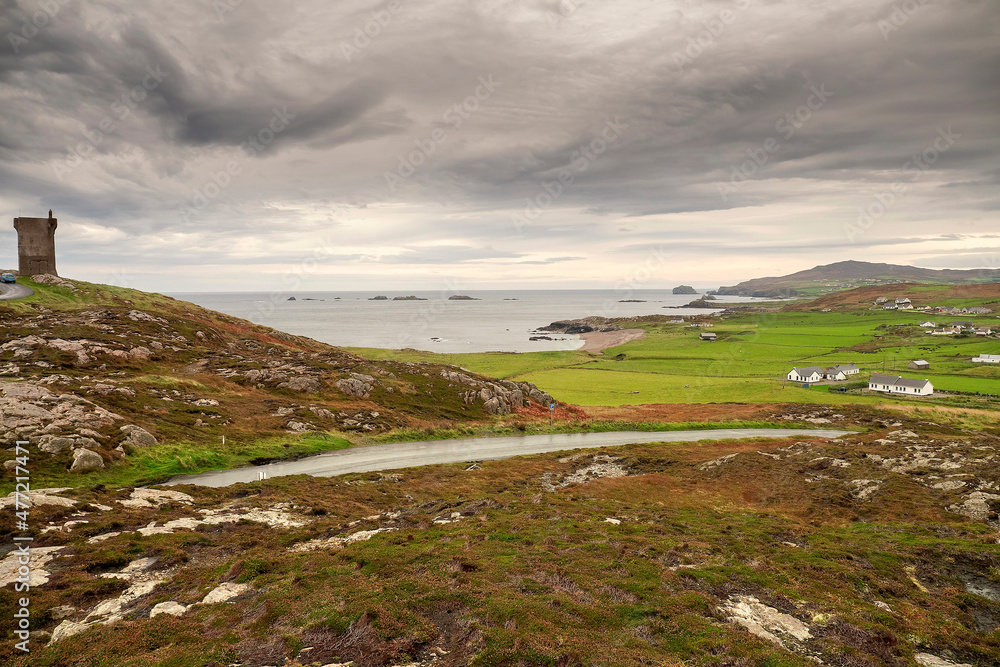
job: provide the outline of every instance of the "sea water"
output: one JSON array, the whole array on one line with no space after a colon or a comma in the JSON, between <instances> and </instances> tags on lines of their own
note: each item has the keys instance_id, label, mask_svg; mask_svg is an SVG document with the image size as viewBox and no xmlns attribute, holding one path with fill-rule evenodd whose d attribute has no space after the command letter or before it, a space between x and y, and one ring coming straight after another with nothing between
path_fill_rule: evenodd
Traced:
<instances>
[{"instance_id":1,"label":"sea water","mask_svg":"<svg viewBox=\"0 0 1000 667\"><path fill-rule=\"evenodd\" d=\"M445 353L498 351L515 352L577 349L584 343L578 336L541 332L536 329L559 320L575 319L588 316L621 317L649 315L686 316L716 312L712 309L676 308L697 299L699 295L675 295L669 290L516 290L475 290L461 293L476 300L448 300L453 293L434 291L354 292L271 292L175 293L170 296L287 332L344 347L410 348ZM427 300L393 300L396 296L412 296ZM750 300L726 296L726 302ZM539 336L547 336L553 340L529 340ZM388 300L371 300L378 295L388 296Z\"/></svg>"}]
</instances>

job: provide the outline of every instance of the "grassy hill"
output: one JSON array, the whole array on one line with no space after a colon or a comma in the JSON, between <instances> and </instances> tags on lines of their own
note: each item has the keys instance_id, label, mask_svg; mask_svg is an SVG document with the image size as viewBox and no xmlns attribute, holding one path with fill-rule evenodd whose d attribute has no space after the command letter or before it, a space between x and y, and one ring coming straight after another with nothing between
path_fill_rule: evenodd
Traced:
<instances>
[{"instance_id":1,"label":"grassy hill","mask_svg":"<svg viewBox=\"0 0 1000 667\"><path fill-rule=\"evenodd\" d=\"M64 449L39 458L33 473L54 483L72 484L77 475L66 470L75 455L65 438L75 438L100 456L107 468L98 475L103 483L136 483L180 473L337 448L384 433L493 423L499 414L548 402L549 397L527 385L504 384L439 364L370 360L307 338L294 336L157 294L74 281L41 284L22 278L37 294L22 300L0 302L0 404L4 414L0 433L8 443L17 438ZM159 442L141 446L120 429L134 426L143 429Z\"/></svg>"},{"instance_id":2,"label":"grassy hill","mask_svg":"<svg viewBox=\"0 0 1000 667\"><path fill-rule=\"evenodd\" d=\"M914 307L928 306L937 307L944 306L960 308L970 306L981 306L989 308L996 313L1000 313L1000 283L992 283L951 285L907 283L879 286L867 286L833 293L808 301L798 302L784 306L783 310L791 312L798 311L820 310L824 308L845 311L865 309L872 307L876 298L885 297L891 301L896 298L909 298Z\"/></svg>"},{"instance_id":3,"label":"grassy hill","mask_svg":"<svg viewBox=\"0 0 1000 667\"><path fill-rule=\"evenodd\" d=\"M1000 269L953 270L949 269L937 270L901 265L852 261L844 261L827 265L823 265L784 276L758 278L742 282L734 286L720 288L717 293L721 295L772 297L817 296L823 294L863 286L880 285L905 282L913 282L943 284L974 284L1000 281Z\"/></svg>"}]
</instances>

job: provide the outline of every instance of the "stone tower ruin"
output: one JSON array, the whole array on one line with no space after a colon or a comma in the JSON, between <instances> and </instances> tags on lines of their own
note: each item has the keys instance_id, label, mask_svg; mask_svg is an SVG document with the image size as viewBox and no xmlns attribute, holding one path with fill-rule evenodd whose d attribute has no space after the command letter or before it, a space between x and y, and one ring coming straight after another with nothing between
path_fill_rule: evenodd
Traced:
<instances>
[{"instance_id":1,"label":"stone tower ruin","mask_svg":"<svg viewBox=\"0 0 1000 667\"><path fill-rule=\"evenodd\" d=\"M58 275L56 271L54 234L57 227L57 219L53 218L51 209L48 218L34 218L22 217L14 218L14 226L18 234L19 275L26 276L45 274Z\"/></svg>"}]
</instances>

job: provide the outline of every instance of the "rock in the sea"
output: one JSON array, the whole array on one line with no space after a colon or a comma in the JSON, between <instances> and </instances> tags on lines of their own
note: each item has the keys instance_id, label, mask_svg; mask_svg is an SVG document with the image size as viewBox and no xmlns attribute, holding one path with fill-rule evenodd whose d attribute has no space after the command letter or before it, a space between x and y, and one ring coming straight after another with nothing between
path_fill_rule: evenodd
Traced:
<instances>
[{"instance_id":1,"label":"rock in the sea","mask_svg":"<svg viewBox=\"0 0 1000 667\"><path fill-rule=\"evenodd\" d=\"M105 466L103 459L99 454L85 448L79 448L74 451L74 460L69 470L80 473L103 469Z\"/></svg>"},{"instance_id":2,"label":"rock in the sea","mask_svg":"<svg viewBox=\"0 0 1000 667\"><path fill-rule=\"evenodd\" d=\"M121 444L126 445L130 445L133 447L146 447L158 445L156 438L146 430L136 425L125 425L120 430L127 435Z\"/></svg>"}]
</instances>

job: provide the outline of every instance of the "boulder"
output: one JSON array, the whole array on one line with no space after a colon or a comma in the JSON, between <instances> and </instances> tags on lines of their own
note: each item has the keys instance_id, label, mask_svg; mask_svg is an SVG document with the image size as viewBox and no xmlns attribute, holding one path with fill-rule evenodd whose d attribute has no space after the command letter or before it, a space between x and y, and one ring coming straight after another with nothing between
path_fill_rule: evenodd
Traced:
<instances>
[{"instance_id":1,"label":"boulder","mask_svg":"<svg viewBox=\"0 0 1000 667\"><path fill-rule=\"evenodd\" d=\"M165 602L159 603L153 607L150 613L150 619L161 614L169 614L175 616L181 616L187 611L188 607L175 601L169 601Z\"/></svg>"},{"instance_id":2,"label":"boulder","mask_svg":"<svg viewBox=\"0 0 1000 667\"><path fill-rule=\"evenodd\" d=\"M69 620L63 620L54 630L49 641L50 645L63 639L74 635L84 631L89 627L87 624L74 622Z\"/></svg>"},{"instance_id":3,"label":"boulder","mask_svg":"<svg viewBox=\"0 0 1000 667\"><path fill-rule=\"evenodd\" d=\"M530 399L546 407L553 401L551 395L532 386L528 394Z\"/></svg>"},{"instance_id":4,"label":"boulder","mask_svg":"<svg viewBox=\"0 0 1000 667\"><path fill-rule=\"evenodd\" d=\"M322 419L331 420L331 421L336 419L336 416L329 410L321 407L311 406L309 409L313 414Z\"/></svg>"},{"instance_id":5,"label":"boulder","mask_svg":"<svg viewBox=\"0 0 1000 667\"><path fill-rule=\"evenodd\" d=\"M335 384L342 392L350 396L364 398L368 398L373 385L352 377L337 380Z\"/></svg>"},{"instance_id":6,"label":"boulder","mask_svg":"<svg viewBox=\"0 0 1000 667\"><path fill-rule=\"evenodd\" d=\"M84 448L79 448L74 451L74 459L69 471L84 473L95 470L103 469L105 465L102 457L95 452Z\"/></svg>"},{"instance_id":7,"label":"boulder","mask_svg":"<svg viewBox=\"0 0 1000 667\"><path fill-rule=\"evenodd\" d=\"M285 382L278 384L278 388L285 389L305 393L315 393L319 391L321 386L319 382L315 379L307 376L296 376Z\"/></svg>"},{"instance_id":8,"label":"boulder","mask_svg":"<svg viewBox=\"0 0 1000 667\"><path fill-rule=\"evenodd\" d=\"M43 436L39 445L39 450L49 454L56 454L72 447L77 443L74 439L66 437L61 437Z\"/></svg>"},{"instance_id":9,"label":"boulder","mask_svg":"<svg viewBox=\"0 0 1000 667\"><path fill-rule=\"evenodd\" d=\"M12 340L0 345L0 350L12 350L19 351L35 349L46 345L45 339L35 335L31 335L21 338Z\"/></svg>"},{"instance_id":10,"label":"boulder","mask_svg":"<svg viewBox=\"0 0 1000 667\"><path fill-rule=\"evenodd\" d=\"M159 444L154 436L144 429L135 425L125 425L120 430L127 435L121 444L126 445L130 445L133 447L143 447L154 446Z\"/></svg>"},{"instance_id":11,"label":"boulder","mask_svg":"<svg viewBox=\"0 0 1000 667\"><path fill-rule=\"evenodd\" d=\"M484 402L483 406L485 411L490 414L506 414L509 410L509 406L497 397L492 397Z\"/></svg>"},{"instance_id":12,"label":"boulder","mask_svg":"<svg viewBox=\"0 0 1000 667\"><path fill-rule=\"evenodd\" d=\"M228 601L246 592L250 588L249 584L230 582L224 582L207 594L203 599L200 604L214 604Z\"/></svg>"}]
</instances>

